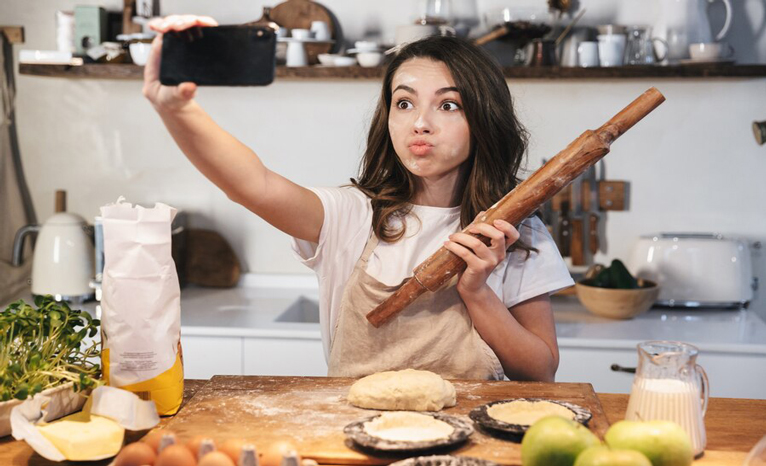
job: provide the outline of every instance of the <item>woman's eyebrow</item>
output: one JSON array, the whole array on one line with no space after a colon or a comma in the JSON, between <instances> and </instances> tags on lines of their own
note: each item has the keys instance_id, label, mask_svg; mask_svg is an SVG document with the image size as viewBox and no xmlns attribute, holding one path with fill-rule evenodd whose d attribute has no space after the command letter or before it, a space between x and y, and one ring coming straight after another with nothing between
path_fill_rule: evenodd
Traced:
<instances>
[{"instance_id":1,"label":"woman's eyebrow","mask_svg":"<svg viewBox=\"0 0 766 466\"><path fill-rule=\"evenodd\" d=\"M440 95L449 92L458 92L459 94L459 90L455 87L446 87L440 89L435 92L436 95Z\"/></svg>"},{"instance_id":2,"label":"woman's eyebrow","mask_svg":"<svg viewBox=\"0 0 766 466\"><path fill-rule=\"evenodd\" d=\"M396 87L392 93L392 94L401 89L412 94L417 95L417 91L411 87L403 84L401 84Z\"/></svg>"}]
</instances>

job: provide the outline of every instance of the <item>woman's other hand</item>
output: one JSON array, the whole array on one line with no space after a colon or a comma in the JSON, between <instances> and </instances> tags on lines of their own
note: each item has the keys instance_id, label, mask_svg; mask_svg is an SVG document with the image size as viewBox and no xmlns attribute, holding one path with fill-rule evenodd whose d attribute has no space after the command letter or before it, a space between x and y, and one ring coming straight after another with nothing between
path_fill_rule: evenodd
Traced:
<instances>
[{"instance_id":1,"label":"woman's other hand","mask_svg":"<svg viewBox=\"0 0 766 466\"><path fill-rule=\"evenodd\" d=\"M143 95L159 110L180 110L194 98L197 86L189 81L176 86L165 86L160 83L159 78L163 34L170 31L182 31L197 27L217 26L219 24L214 19L208 16L182 15L173 15L163 18L155 18L149 22L149 27L159 33L153 41L149 57L144 70L144 78Z\"/></svg>"},{"instance_id":2,"label":"woman's other hand","mask_svg":"<svg viewBox=\"0 0 766 466\"><path fill-rule=\"evenodd\" d=\"M505 259L508 247L518 240L519 234L514 226L503 220L495 220L492 224L484 223L475 223L469 226L468 233L479 234L490 238L490 244L486 245L478 239L468 234L460 232L452 234L444 244L446 248L464 260L468 266L461 275L456 288L464 300L472 294L476 294L486 286L486 280L495 268ZM482 211L478 217L484 213Z\"/></svg>"}]
</instances>

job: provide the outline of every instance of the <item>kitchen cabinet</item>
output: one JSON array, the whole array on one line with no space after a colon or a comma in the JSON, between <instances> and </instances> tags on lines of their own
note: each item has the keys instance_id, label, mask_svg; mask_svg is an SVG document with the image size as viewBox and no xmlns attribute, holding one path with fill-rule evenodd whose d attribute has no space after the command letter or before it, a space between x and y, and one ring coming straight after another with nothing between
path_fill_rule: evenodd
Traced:
<instances>
[{"instance_id":1,"label":"kitchen cabinet","mask_svg":"<svg viewBox=\"0 0 766 466\"><path fill-rule=\"evenodd\" d=\"M323 348L321 340L289 338L245 338L244 343L244 375L323 376L327 376L327 366L325 362Z\"/></svg>"},{"instance_id":2,"label":"kitchen cabinet","mask_svg":"<svg viewBox=\"0 0 766 466\"><path fill-rule=\"evenodd\" d=\"M184 359L184 377L191 379L208 379L214 375L243 375L243 339L238 337L202 336L186 336L182 334L181 341Z\"/></svg>"},{"instance_id":3,"label":"kitchen cabinet","mask_svg":"<svg viewBox=\"0 0 766 466\"><path fill-rule=\"evenodd\" d=\"M556 378L556 382L586 382L592 384L596 392L629 394L634 374L611 369L615 364L625 368L635 368L637 363L637 351L633 349L612 347L572 347L560 346L560 363ZM707 373L710 384L710 397L766 399L766 355L758 354L713 351L701 349L697 361Z\"/></svg>"},{"instance_id":4,"label":"kitchen cabinet","mask_svg":"<svg viewBox=\"0 0 766 466\"><path fill-rule=\"evenodd\" d=\"M327 371L321 339L235 337L190 335L181 337L184 357L184 376L190 379L208 379L215 375L280 375L303 376L325 376Z\"/></svg>"}]
</instances>

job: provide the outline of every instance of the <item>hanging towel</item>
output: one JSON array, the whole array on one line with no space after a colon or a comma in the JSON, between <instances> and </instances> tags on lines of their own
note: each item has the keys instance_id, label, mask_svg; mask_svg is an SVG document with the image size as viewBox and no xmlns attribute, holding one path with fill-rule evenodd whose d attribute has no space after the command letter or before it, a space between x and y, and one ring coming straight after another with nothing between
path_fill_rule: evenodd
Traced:
<instances>
[{"instance_id":1,"label":"hanging towel","mask_svg":"<svg viewBox=\"0 0 766 466\"><path fill-rule=\"evenodd\" d=\"M0 116L0 307L30 293L29 279L31 272L31 247L27 244L22 266L14 267L11 262L14 237L18 229L28 224L36 223L36 217L22 168L15 122L15 93L13 55L12 45L1 32L0 65L0 97L2 105Z\"/></svg>"}]
</instances>

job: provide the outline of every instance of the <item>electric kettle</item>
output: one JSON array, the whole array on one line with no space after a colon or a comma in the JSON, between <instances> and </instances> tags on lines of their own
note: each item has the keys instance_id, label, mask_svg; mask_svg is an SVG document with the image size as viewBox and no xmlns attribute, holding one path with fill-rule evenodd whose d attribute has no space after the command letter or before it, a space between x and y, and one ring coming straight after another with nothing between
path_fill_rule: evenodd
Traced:
<instances>
[{"instance_id":1,"label":"electric kettle","mask_svg":"<svg viewBox=\"0 0 766 466\"><path fill-rule=\"evenodd\" d=\"M15 236L13 252L13 265L20 265L22 261L22 254L25 237L37 232L33 256L31 290L33 295L53 295L56 300L81 303L92 298L95 292L90 286L94 271L94 246L91 229L83 218L75 214L65 212L65 191L57 191L56 213L42 225L28 225L20 229Z\"/></svg>"}]
</instances>

